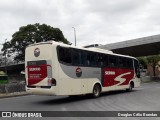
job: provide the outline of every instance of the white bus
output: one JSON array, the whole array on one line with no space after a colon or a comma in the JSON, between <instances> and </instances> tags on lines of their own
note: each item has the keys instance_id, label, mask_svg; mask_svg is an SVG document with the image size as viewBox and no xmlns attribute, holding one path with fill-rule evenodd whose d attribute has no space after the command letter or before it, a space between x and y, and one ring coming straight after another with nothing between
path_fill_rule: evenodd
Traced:
<instances>
[{"instance_id":1,"label":"white bus","mask_svg":"<svg viewBox=\"0 0 160 120\"><path fill-rule=\"evenodd\" d=\"M25 63L26 71L25 69L26 81L26 90L28 93L44 95L70 95L68 96L77 95L91 94L95 97L99 97L100 93L103 92L114 90L126 89L128 91L132 91L132 88L140 86L140 76L139 63L136 58L128 56L123 55L115 54L111 51L101 49L97 48L80 48L52 41L47 42L37 43L27 47L25 52Z\"/></svg>"}]
</instances>

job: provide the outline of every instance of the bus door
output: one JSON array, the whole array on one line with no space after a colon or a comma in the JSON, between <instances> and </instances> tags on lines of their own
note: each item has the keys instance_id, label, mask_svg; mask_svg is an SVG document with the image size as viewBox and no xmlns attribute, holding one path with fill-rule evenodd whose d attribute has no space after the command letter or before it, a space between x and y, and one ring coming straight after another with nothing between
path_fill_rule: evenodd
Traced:
<instances>
[{"instance_id":1,"label":"bus door","mask_svg":"<svg viewBox=\"0 0 160 120\"><path fill-rule=\"evenodd\" d=\"M140 78L140 68L139 64L137 60L134 60L134 66L135 74L136 78Z\"/></svg>"}]
</instances>

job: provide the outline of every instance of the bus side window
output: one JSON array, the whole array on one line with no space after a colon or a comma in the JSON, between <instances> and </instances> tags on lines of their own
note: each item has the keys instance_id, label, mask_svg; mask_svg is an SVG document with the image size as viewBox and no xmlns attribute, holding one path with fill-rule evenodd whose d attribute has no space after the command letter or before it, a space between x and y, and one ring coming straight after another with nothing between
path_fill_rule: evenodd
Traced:
<instances>
[{"instance_id":1,"label":"bus side window","mask_svg":"<svg viewBox=\"0 0 160 120\"><path fill-rule=\"evenodd\" d=\"M80 55L79 50L73 49L72 50L72 54L73 58L72 62L73 60L73 65L79 65L80 63Z\"/></svg>"},{"instance_id":2,"label":"bus side window","mask_svg":"<svg viewBox=\"0 0 160 120\"><path fill-rule=\"evenodd\" d=\"M98 62L98 66L100 67L104 66L104 61L105 63L104 56L103 54L98 54L97 58Z\"/></svg>"},{"instance_id":3,"label":"bus side window","mask_svg":"<svg viewBox=\"0 0 160 120\"><path fill-rule=\"evenodd\" d=\"M90 55L88 51L86 54L86 55L85 59L86 57L85 64L85 65L90 66Z\"/></svg>"},{"instance_id":4,"label":"bus side window","mask_svg":"<svg viewBox=\"0 0 160 120\"><path fill-rule=\"evenodd\" d=\"M85 52L81 50L79 51L80 59L80 65L85 65Z\"/></svg>"},{"instance_id":5,"label":"bus side window","mask_svg":"<svg viewBox=\"0 0 160 120\"><path fill-rule=\"evenodd\" d=\"M97 53L91 52L87 52L86 55L86 60L85 65L88 66L97 66Z\"/></svg>"},{"instance_id":6,"label":"bus side window","mask_svg":"<svg viewBox=\"0 0 160 120\"><path fill-rule=\"evenodd\" d=\"M119 57L118 60L118 65L120 68L124 68L125 66L124 61L123 63L124 59L123 57Z\"/></svg>"},{"instance_id":7,"label":"bus side window","mask_svg":"<svg viewBox=\"0 0 160 120\"><path fill-rule=\"evenodd\" d=\"M92 52L91 54L90 52L90 56L91 66L97 66L97 53Z\"/></svg>"},{"instance_id":8,"label":"bus side window","mask_svg":"<svg viewBox=\"0 0 160 120\"><path fill-rule=\"evenodd\" d=\"M118 63L117 59L118 61L118 57L114 56L111 56L110 54L109 59L109 66L112 67L117 67L118 66L117 62Z\"/></svg>"},{"instance_id":9,"label":"bus side window","mask_svg":"<svg viewBox=\"0 0 160 120\"><path fill-rule=\"evenodd\" d=\"M108 55L104 55L103 60L104 58L104 64L105 66L109 66Z\"/></svg>"},{"instance_id":10,"label":"bus side window","mask_svg":"<svg viewBox=\"0 0 160 120\"><path fill-rule=\"evenodd\" d=\"M72 63L71 58L71 50L68 48L59 47L58 52L59 56L58 54L59 58L59 60L63 63L71 64Z\"/></svg>"},{"instance_id":11,"label":"bus side window","mask_svg":"<svg viewBox=\"0 0 160 120\"><path fill-rule=\"evenodd\" d=\"M133 70L133 60L128 58L127 61L127 68L131 68L130 69L132 68Z\"/></svg>"}]
</instances>

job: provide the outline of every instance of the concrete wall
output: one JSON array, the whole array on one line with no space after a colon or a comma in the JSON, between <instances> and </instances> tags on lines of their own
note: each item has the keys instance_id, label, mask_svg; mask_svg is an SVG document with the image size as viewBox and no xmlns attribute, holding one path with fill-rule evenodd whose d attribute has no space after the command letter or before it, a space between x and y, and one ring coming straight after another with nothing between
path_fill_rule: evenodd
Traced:
<instances>
[{"instance_id":1,"label":"concrete wall","mask_svg":"<svg viewBox=\"0 0 160 120\"><path fill-rule=\"evenodd\" d=\"M7 66L7 71L9 82L9 84L0 84L0 93L8 93L21 92L25 91L25 80L24 76L20 74L21 71L25 69L24 64L17 64L19 65L15 65ZM4 67L0 67L0 71L5 71L5 68Z\"/></svg>"},{"instance_id":2,"label":"concrete wall","mask_svg":"<svg viewBox=\"0 0 160 120\"><path fill-rule=\"evenodd\" d=\"M18 83L20 84L15 83L11 83L9 84L0 84L0 93L8 93L21 92L25 91L25 84L23 83Z\"/></svg>"},{"instance_id":3,"label":"concrete wall","mask_svg":"<svg viewBox=\"0 0 160 120\"><path fill-rule=\"evenodd\" d=\"M153 67L149 64L147 67L148 74L151 76L153 76ZM158 66L155 71L157 77L160 77L160 72Z\"/></svg>"}]
</instances>

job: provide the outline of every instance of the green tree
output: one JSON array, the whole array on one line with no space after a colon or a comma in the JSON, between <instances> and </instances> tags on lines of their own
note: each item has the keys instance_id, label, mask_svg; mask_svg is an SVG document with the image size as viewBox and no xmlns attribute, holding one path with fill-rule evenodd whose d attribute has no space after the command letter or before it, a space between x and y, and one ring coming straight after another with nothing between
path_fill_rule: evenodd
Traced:
<instances>
[{"instance_id":1,"label":"green tree","mask_svg":"<svg viewBox=\"0 0 160 120\"><path fill-rule=\"evenodd\" d=\"M147 57L140 57L136 58L138 59L140 64L146 69L147 69L147 66L148 62Z\"/></svg>"},{"instance_id":2,"label":"green tree","mask_svg":"<svg viewBox=\"0 0 160 120\"><path fill-rule=\"evenodd\" d=\"M47 41L52 40L59 42L60 41L64 43L69 44L69 43L65 37L64 36L62 32L59 28L54 28L48 25L44 24L41 25L38 23L34 24L28 24L30 25L20 27L19 31L15 32L12 36L12 38L10 42L6 42L3 46L2 50L4 55L6 52L8 56L14 55L14 60L19 61L24 61L25 54L25 50L26 46L27 46L31 44L39 42L43 42Z\"/></svg>"},{"instance_id":3,"label":"green tree","mask_svg":"<svg viewBox=\"0 0 160 120\"><path fill-rule=\"evenodd\" d=\"M153 76L155 76L156 65L157 66L158 65L158 61L160 61L160 56L158 55L152 55L154 56L149 56L147 57L148 63L150 63L153 69Z\"/></svg>"}]
</instances>

